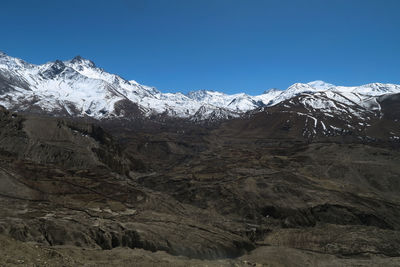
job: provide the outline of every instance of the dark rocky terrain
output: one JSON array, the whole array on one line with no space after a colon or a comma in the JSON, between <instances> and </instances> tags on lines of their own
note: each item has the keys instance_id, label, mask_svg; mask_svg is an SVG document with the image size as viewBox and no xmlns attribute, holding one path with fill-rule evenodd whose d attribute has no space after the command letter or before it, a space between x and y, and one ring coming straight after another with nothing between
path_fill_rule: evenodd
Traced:
<instances>
[{"instance_id":1,"label":"dark rocky terrain","mask_svg":"<svg viewBox=\"0 0 400 267\"><path fill-rule=\"evenodd\" d=\"M178 119L166 118L131 121L106 121L98 122L13 113L4 109L0 111L0 265L22 264L30 266L129 265L134 262L141 265L192 266L300 266L310 265L331 266L395 266L400 264L400 159L399 140L392 136L400 136L399 96L393 95L381 98L382 113L369 113L368 128L361 125L357 119L334 117L328 122L343 131L329 131L320 126L313 128L307 122L307 116L297 116L286 111L308 112L300 105L284 103L238 119L199 125ZM314 112L313 116L329 121L323 113ZM360 126L352 130L346 126L350 123Z\"/></svg>"}]
</instances>

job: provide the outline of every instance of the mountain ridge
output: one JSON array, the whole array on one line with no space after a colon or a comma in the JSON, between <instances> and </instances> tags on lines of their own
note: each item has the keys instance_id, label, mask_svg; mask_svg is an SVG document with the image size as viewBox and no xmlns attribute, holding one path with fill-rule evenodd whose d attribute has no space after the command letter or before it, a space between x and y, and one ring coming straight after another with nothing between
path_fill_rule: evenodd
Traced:
<instances>
[{"instance_id":1,"label":"mountain ridge","mask_svg":"<svg viewBox=\"0 0 400 267\"><path fill-rule=\"evenodd\" d=\"M338 86L319 80L307 83L296 83L284 90L270 89L259 95L253 96L243 93L231 94L210 90L200 90L192 91L186 94L178 93L164 93L153 87L142 85L133 80L128 80L97 67L95 63L78 55L72 59L63 61L58 60L40 65L32 64L0 52L0 81L3 85L0 94L0 104L11 110L20 111L38 110L47 113L81 117L86 116L98 119L102 119L148 117L155 115L162 115L187 119L197 122L211 119L215 120L239 117L246 112L261 108L275 105L300 94L313 94L326 91L344 94L353 101L355 105L360 105L367 97L375 97L387 94L400 93L400 85L393 84L373 83L353 87ZM135 113L130 110L121 110L117 113L117 107L126 106L123 102L132 107L137 106Z\"/></svg>"}]
</instances>

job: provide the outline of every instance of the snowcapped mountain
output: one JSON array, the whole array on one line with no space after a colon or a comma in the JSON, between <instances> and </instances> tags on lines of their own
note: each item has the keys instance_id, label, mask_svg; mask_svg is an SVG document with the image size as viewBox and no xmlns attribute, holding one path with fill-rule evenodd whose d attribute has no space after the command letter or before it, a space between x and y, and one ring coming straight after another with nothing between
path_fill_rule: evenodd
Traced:
<instances>
[{"instance_id":1,"label":"snowcapped mountain","mask_svg":"<svg viewBox=\"0 0 400 267\"><path fill-rule=\"evenodd\" d=\"M190 92L186 95L179 93L163 93L152 87L142 85L132 80L126 80L117 75L109 73L98 67L91 61L78 56L70 60L49 62L42 65L34 65L0 52L0 104L11 110L30 112L42 112L59 115L80 116L88 116L96 119L148 117L154 115L161 115L184 118L195 121L226 119L238 117L245 112L269 106L273 106L297 96L305 94L309 96L303 104L314 109L338 108L337 103L369 109L378 108L374 103L376 97L387 94L400 93L400 85L375 83L354 87L337 86L321 81L316 81L308 83L297 83L284 90L271 89L258 96L252 96L242 93L229 95L221 92L202 90ZM333 100L336 104L329 103L326 99ZM326 96L321 100L321 94Z\"/></svg>"},{"instance_id":2,"label":"snowcapped mountain","mask_svg":"<svg viewBox=\"0 0 400 267\"><path fill-rule=\"evenodd\" d=\"M262 108L252 113L248 118L252 120L252 124L264 124L267 120L270 126L267 130L259 126L253 126L254 130L258 127L265 131L265 135L274 136L287 135L304 138L310 140L328 138L342 138L366 142L381 140L399 143L400 137L400 122L398 110L400 95L400 86L391 84L380 84L374 83L356 87L330 86L327 88L316 88L307 84L295 84L279 95L274 105Z\"/></svg>"},{"instance_id":3,"label":"snowcapped mountain","mask_svg":"<svg viewBox=\"0 0 400 267\"><path fill-rule=\"evenodd\" d=\"M162 93L154 88L142 85L134 81L128 81L117 75L111 74L98 67L91 61L78 56L71 60L50 62L42 65L33 65L19 59L11 57L1 52L0 57L0 104L9 109L21 111L40 111L73 116L88 116L98 119L133 116L149 116L157 114L162 114L197 120L206 119L210 116L233 117L237 117L240 104L229 106L226 100L220 103L216 101L198 101L180 93ZM249 110L244 107L241 111Z\"/></svg>"},{"instance_id":4,"label":"snowcapped mountain","mask_svg":"<svg viewBox=\"0 0 400 267\"><path fill-rule=\"evenodd\" d=\"M343 86L337 86L320 81L314 81L316 82L305 83L298 83L294 84L285 90L274 96L268 106L273 106L281 102L302 94L306 94L313 95L324 92L330 97L334 100L337 98L341 99L346 98L351 102L351 105L363 105L366 99L371 97L375 97L387 94L391 94L400 93L400 85L391 84L375 83L358 86L349 87Z\"/></svg>"}]
</instances>

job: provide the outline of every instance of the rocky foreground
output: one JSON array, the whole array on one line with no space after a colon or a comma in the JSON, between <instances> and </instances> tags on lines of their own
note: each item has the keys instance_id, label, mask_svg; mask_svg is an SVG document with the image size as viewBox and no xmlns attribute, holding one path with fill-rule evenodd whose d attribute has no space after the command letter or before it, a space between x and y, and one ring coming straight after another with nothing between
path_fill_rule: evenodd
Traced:
<instances>
[{"instance_id":1,"label":"rocky foreground","mask_svg":"<svg viewBox=\"0 0 400 267\"><path fill-rule=\"evenodd\" d=\"M38 244L24 243L8 237L0 236L0 266L172 266L222 266L325 266L398 266L400 263L400 258L387 257L372 255L367 255L355 258L341 257L309 251L277 246L261 246L248 254L238 258L232 259L204 260L196 259L192 259L182 256L174 256L162 251L152 252L141 249L132 249L119 247L111 250L86 249L70 246L49 247Z\"/></svg>"},{"instance_id":2,"label":"rocky foreground","mask_svg":"<svg viewBox=\"0 0 400 267\"><path fill-rule=\"evenodd\" d=\"M202 126L178 122L129 124L105 122L100 126L77 120L15 114L1 108L0 116L0 264L6 266L13 265L40 266L114 265L169 266L355 266L395 266L400 264L400 153L397 143L375 139L364 140L351 135L322 136L311 140L303 137L295 122L287 128L287 119L272 124L267 114L248 119L235 120L211 126Z\"/></svg>"}]
</instances>

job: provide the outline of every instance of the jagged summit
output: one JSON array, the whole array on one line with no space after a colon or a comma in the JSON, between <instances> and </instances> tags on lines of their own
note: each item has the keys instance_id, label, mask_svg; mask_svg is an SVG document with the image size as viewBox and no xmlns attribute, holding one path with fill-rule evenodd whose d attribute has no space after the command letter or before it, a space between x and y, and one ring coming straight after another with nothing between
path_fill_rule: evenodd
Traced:
<instances>
[{"instance_id":1,"label":"jagged summit","mask_svg":"<svg viewBox=\"0 0 400 267\"><path fill-rule=\"evenodd\" d=\"M42 72L41 73L42 77L49 79L55 78L55 77L63 72L66 68L66 66L63 61L59 60L57 60L53 63L49 64L49 67Z\"/></svg>"},{"instance_id":2,"label":"jagged summit","mask_svg":"<svg viewBox=\"0 0 400 267\"><path fill-rule=\"evenodd\" d=\"M94 62L90 60L84 58L79 55L75 56L72 60L68 61L73 64L84 64L90 67L95 68L96 66Z\"/></svg>"},{"instance_id":3,"label":"jagged summit","mask_svg":"<svg viewBox=\"0 0 400 267\"><path fill-rule=\"evenodd\" d=\"M79 55L75 56L71 61L74 62L77 61L75 62L79 62L85 59L83 58Z\"/></svg>"}]
</instances>

